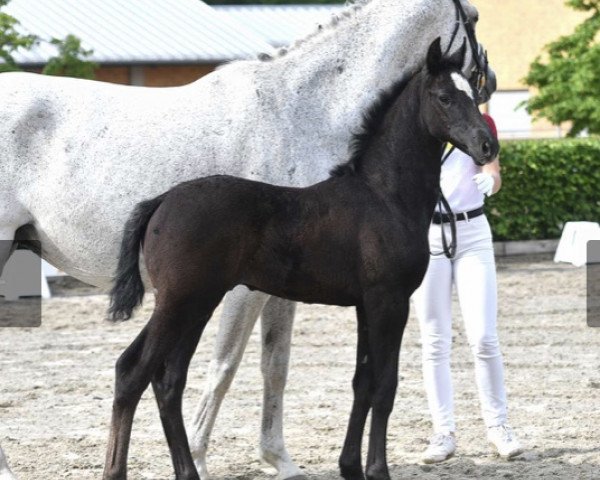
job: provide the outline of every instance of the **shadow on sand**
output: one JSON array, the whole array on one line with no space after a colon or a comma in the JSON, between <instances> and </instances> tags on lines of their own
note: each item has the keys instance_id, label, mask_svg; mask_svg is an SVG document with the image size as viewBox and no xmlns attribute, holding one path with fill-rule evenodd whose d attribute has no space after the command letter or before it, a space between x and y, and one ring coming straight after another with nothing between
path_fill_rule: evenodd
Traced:
<instances>
[{"instance_id":1,"label":"shadow on sand","mask_svg":"<svg viewBox=\"0 0 600 480\"><path fill-rule=\"evenodd\" d=\"M437 479L463 479L467 478L500 480L511 479L535 479L546 478L592 480L600 479L600 464L585 462L585 455L590 454L596 454L600 451L599 447L584 449L568 448L562 449L558 448L528 451L522 456L511 461L506 461L490 456L459 456L441 464L435 465L412 464L398 465L390 465L390 474L393 480L418 479L432 480ZM211 476L212 480L269 480L277 477L268 475L258 469L239 475ZM340 480L339 471L335 470L306 475L306 480Z\"/></svg>"}]
</instances>

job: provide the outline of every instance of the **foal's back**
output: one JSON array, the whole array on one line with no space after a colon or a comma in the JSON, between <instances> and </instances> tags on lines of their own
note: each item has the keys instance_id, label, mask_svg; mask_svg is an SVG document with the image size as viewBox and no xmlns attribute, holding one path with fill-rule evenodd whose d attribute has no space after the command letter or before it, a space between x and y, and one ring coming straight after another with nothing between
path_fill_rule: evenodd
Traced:
<instances>
[{"instance_id":1,"label":"foal's back","mask_svg":"<svg viewBox=\"0 0 600 480\"><path fill-rule=\"evenodd\" d=\"M146 231L144 250L149 274L158 291L165 290L179 298L209 289L208 295L216 295L239 284L278 296L303 302L343 305L359 305L365 283L378 280L369 276L380 270L381 262L399 261L398 251L386 240L398 227L389 219L390 212L381 206L378 198L356 178L332 178L307 188L280 187L230 176L212 176L181 184L168 193L152 218ZM168 286L175 280L177 284L177 294Z\"/></svg>"}]
</instances>

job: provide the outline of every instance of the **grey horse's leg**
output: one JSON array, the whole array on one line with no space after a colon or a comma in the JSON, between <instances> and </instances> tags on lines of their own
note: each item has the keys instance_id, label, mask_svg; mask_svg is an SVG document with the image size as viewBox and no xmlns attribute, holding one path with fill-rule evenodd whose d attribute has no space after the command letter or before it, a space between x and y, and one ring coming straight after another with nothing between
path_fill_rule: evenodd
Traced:
<instances>
[{"instance_id":1,"label":"grey horse's leg","mask_svg":"<svg viewBox=\"0 0 600 480\"><path fill-rule=\"evenodd\" d=\"M12 252L13 248L12 242L7 241L14 239L14 229L0 228L0 276L6 263ZM3 451L0 446L0 480L16 480L16 478L10 469Z\"/></svg>"},{"instance_id":2,"label":"grey horse's leg","mask_svg":"<svg viewBox=\"0 0 600 480\"><path fill-rule=\"evenodd\" d=\"M14 237L16 229L7 227L0 227L0 275L1 275L5 265L13 251L15 247L14 244Z\"/></svg>"},{"instance_id":3,"label":"grey horse's leg","mask_svg":"<svg viewBox=\"0 0 600 480\"><path fill-rule=\"evenodd\" d=\"M262 357L261 366L264 382L263 415L261 429L260 452L261 458L276 468L280 479L306 479L301 470L294 464L285 447L283 435L283 395L287 379L291 344L292 330L296 303L275 297L271 297L263 310L262 317Z\"/></svg>"},{"instance_id":4,"label":"grey horse's leg","mask_svg":"<svg viewBox=\"0 0 600 480\"><path fill-rule=\"evenodd\" d=\"M10 469L3 451L1 447L0 448L0 480L17 480L16 478Z\"/></svg>"},{"instance_id":5,"label":"grey horse's leg","mask_svg":"<svg viewBox=\"0 0 600 480\"><path fill-rule=\"evenodd\" d=\"M209 476L206 464L206 455L211 432L222 401L231 384L241 360L249 338L255 323L269 296L259 292L250 292L246 287L238 286L226 296L215 345L204 392L195 414L189 436L190 447L195 464L202 480L207 480Z\"/></svg>"}]
</instances>

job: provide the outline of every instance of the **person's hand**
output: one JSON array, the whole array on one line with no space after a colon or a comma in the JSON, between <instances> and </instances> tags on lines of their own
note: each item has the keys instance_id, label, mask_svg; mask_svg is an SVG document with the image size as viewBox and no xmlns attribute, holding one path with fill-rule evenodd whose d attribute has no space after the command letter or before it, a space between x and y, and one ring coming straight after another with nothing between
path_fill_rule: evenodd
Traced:
<instances>
[{"instance_id":1,"label":"person's hand","mask_svg":"<svg viewBox=\"0 0 600 480\"><path fill-rule=\"evenodd\" d=\"M491 174L482 172L477 174L472 177L476 184L479 191L483 194L489 197L493 194L494 183L494 179Z\"/></svg>"}]
</instances>

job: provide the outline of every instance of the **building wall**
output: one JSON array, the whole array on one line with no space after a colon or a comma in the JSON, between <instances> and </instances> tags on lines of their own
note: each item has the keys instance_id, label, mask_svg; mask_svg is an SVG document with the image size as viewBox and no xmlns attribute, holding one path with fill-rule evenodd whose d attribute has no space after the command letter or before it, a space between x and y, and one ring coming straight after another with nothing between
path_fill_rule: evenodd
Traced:
<instances>
[{"instance_id":1,"label":"building wall","mask_svg":"<svg viewBox=\"0 0 600 480\"><path fill-rule=\"evenodd\" d=\"M118 84L147 86L154 87L180 86L190 83L215 70L216 65L203 64L201 65L174 65L152 66L108 66L102 65L95 72L95 80ZM35 73L41 73L42 68L38 67L29 67L25 70Z\"/></svg>"},{"instance_id":2,"label":"building wall","mask_svg":"<svg viewBox=\"0 0 600 480\"><path fill-rule=\"evenodd\" d=\"M470 0L479 9L480 19L477 29L478 40L487 48L490 62L496 72L498 81L498 90L488 108L497 121L501 137L555 137L563 134L568 130L565 126L557 127L544 120L534 121L518 104L534 92L522 81L529 71L530 64L539 56L543 56L545 46L559 37L573 32L576 26L586 18L585 13L576 11L566 6L564 0Z\"/></svg>"},{"instance_id":3,"label":"building wall","mask_svg":"<svg viewBox=\"0 0 600 480\"><path fill-rule=\"evenodd\" d=\"M120 84L131 84L155 87L178 86L190 83L213 71L216 65L163 65L161 66L102 66L96 70L96 80Z\"/></svg>"},{"instance_id":4,"label":"building wall","mask_svg":"<svg viewBox=\"0 0 600 480\"><path fill-rule=\"evenodd\" d=\"M124 66L102 66L96 70L95 74L95 79L101 81L120 84L130 84L130 67Z\"/></svg>"},{"instance_id":5,"label":"building wall","mask_svg":"<svg viewBox=\"0 0 600 480\"><path fill-rule=\"evenodd\" d=\"M215 69L215 65L191 65L187 66L152 66L144 67L144 85L154 87L183 85L194 81L211 72Z\"/></svg>"},{"instance_id":6,"label":"building wall","mask_svg":"<svg viewBox=\"0 0 600 480\"><path fill-rule=\"evenodd\" d=\"M478 9L481 17L477 29L478 38L487 48L490 60L498 76L499 88L503 90L517 90L528 89L522 80L526 76L530 65L543 51L543 47L560 36L571 33L577 24L584 20L585 15L566 6L564 0L471 0Z\"/></svg>"}]
</instances>

